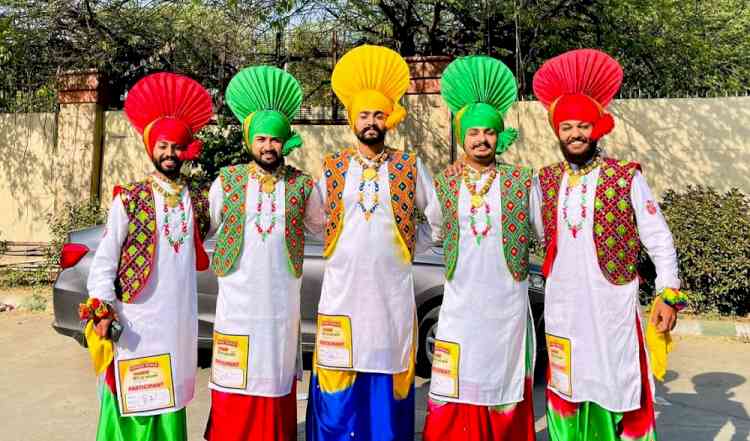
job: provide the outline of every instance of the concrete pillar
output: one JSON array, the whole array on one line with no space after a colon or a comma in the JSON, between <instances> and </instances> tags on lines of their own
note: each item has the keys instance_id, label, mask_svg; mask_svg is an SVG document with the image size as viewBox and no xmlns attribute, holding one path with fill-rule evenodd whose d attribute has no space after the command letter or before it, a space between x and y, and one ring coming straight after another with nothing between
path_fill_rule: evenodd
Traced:
<instances>
[{"instance_id":1,"label":"concrete pillar","mask_svg":"<svg viewBox=\"0 0 750 441\"><path fill-rule=\"evenodd\" d=\"M51 177L59 190L57 201L72 200L101 199L101 183L102 151L104 127L104 91L102 77L98 71L92 69L63 72L58 77L58 97L60 108L58 115L58 136L56 150L53 160L55 164L55 174Z\"/></svg>"}]
</instances>

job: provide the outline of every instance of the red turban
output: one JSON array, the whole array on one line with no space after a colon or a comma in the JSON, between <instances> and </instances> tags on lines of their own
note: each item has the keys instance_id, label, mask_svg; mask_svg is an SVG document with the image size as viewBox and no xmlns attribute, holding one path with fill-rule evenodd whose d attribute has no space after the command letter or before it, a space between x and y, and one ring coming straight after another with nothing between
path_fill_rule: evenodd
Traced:
<instances>
[{"instance_id":1,"label":"red turban","mask_svg":"<svg viewBox=\"0 0 750 441\"><path fill-rule=\"evenodd\" d=\"M209 121L213 114L211 98L208 92L197 82L185 76L171 73L158 73L144 77L129 91L125 101L125 113L131 123L143 136L144 144L148 154L152 156L154 147L157 141L163 140L187 146L186 150L179 158L184 161L197 159L202 148L202 142L193 137Z\"/></svg>"},{"instance_id":2,"label":"red turban","mask_svg":"<svg viewBox=\"0 0 750 441\"><path fill-rule=\"evenodd\" d=\"M538 99L548 109L550 122L557 136L560 123L567 120L589 121L594 127L590 138L597 140L614 129L614 118L603 110L618 92L622 82L623 74L620 65L611 57L603 52L591 49L580 49L567 52L549 60L538 70L533 79L533 90Z\"/></svg>"}]
</instances>

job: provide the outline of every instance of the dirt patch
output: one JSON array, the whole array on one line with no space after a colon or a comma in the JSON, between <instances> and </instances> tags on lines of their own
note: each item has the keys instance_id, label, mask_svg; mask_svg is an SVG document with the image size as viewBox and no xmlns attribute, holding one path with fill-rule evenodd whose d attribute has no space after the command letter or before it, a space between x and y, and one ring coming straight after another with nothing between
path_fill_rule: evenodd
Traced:
<instances>
[{"instance_id":1,"label":"dirt patch","mask_svg":"<svg viewBox=\"0 0 750 441\"><path fill-rule=\"evenodd\" d=\"M36 286L10 287L4 287L0 288L0 304L12 305L14 312L20 312L52 315L52 289L51 285L38 285ZM1 314L8 314L8 311L0 313Z\"/></svg>"}]
</instances>

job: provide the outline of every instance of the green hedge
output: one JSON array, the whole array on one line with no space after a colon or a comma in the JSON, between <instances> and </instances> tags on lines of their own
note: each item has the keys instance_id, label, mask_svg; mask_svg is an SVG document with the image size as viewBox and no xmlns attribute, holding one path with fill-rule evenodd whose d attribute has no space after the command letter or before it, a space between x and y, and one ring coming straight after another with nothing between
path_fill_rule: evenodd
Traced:
<instances>
[{"instance_id":1,"label":"green hedge","mask_svg":"<svg viewBox=\"0 0 750 441\"><path fill-rule=\"evenodd\" d=\"M711 188L700 186L691 186L683 192L667 191L660 206L672 232L677 250L682 288L690 294L690 308L697 313L713 312L725 315L746 315L750 310L750 198L735 188L722 194ZM642 287L641 300L646 303L653 297L653 267L644 254L639 270L646 280Z\"/></svg>"}]
</instances>

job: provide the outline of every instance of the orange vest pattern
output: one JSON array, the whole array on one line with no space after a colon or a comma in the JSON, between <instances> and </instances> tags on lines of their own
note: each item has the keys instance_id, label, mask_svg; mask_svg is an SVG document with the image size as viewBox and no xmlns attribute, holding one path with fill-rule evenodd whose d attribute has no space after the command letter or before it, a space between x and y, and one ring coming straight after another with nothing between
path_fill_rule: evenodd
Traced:
<instances>
[{"instance_id":1,"label":"orange vest pattern","mask_svg":"<svg viewBox=\"0 0 750 441\"><path fill-rule=\"evenodd\" d=\"M416 165L416 158L404 152L388 149L389 156L388 161L389 186L391 197L391 204L395 222L401 237L406 245L413 261L416 240L415 209L416 181L417 172ZM325 209L327 221L325 231L325 251L324 256L328 257L332 254L341 231L344 211L343 196L346 175L352 155L356 154L354 149L349 148L328 156L324 160L324 176L326 180L326 204Z\"/></svg>"}]
</instances>

